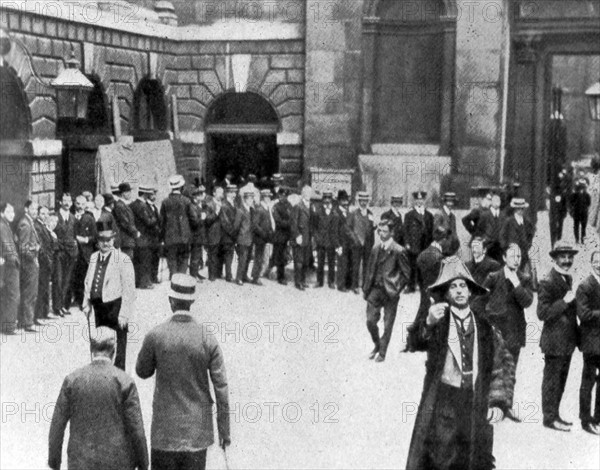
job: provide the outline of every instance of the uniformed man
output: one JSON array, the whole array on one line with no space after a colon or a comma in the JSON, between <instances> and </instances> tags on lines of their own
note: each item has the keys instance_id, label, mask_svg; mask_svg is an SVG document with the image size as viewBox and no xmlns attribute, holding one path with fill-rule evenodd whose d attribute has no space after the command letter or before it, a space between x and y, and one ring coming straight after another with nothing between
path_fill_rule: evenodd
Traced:
<instances>
[{"instance_id":1,"label":"uniformed man","mask_svg":"<svg viewBox=\"0 0 600 470\"><path fill-rule=\"evenodd\" d=\"M403 246L403 220L401 215L400 210L403 204L403 197L399 195L391 196L391 206L390 210L386 211L381 215L381 219L387 219L391 221L393 225L393 238L396 243Z\"/></svg>"},{"instance_id":2,"label":"uniformed man","mask_svg":"<svg viewBox=\"0 0 600 470\"><path fill-rule=\"evenodd\" d=\"M117 343L115 362L116 367L125 370L128 326L134 313L136 293L135 288L135 275L132 260L124 253L114 247L114 239L116 234L112 226L98 221L97 226L99 251L95 252L91 257L89 267L85 279L85 289L83 310L87 317L94 311L96 327L106 326L116 331Z\"/></svg>"},{"instance_id":3,"label":"uniformed man","mask_svg":"<svg viewBox=\"0 0 600 470\"><path fill-rule=\"evenodd\" d=\"M335 290L336 260L336 254L341 254L340 229L340 224L339 213L333 207L333 193L329 191L324 191L322 203L321 207L317 208L313 217L313 231L317 252L317 283L315 287L319 288L324 286L324 279L325 263L327 260L328 274L328 287Z\"/></svg>"},{"instance_id":4,"label":"uniformed man","mask_svg":"<svg viewBox=\"0 0 600 470\"><path fill-rule=\"evenodd\" d=\"M370 197L368 192L360 192L357 194L358 208L350 214L349 225L356 238L357 242L353 248L352 257L352 289L355 294L359 294L359 281L361 266L363 271L363 278L374 242L375 225L373 212L368 208Z\"/></svg>"},{"instance_id":5,"label":"uniformed man","mask_svg":"<svg viewBox=\"0 0 600 470\"><path fill-rule=\"evenodd\" d=\"M120 237L120 249L129 256L130 260L134 258L134 252L136 245L136 240L140 235L140 233L135 225L135 218L130 206L133 196L132 189L129 183L122 183L118 185L118 190L115 194L115 201L113 210L113 214L117 225Z\"/></svg>"},{"instance_id":6,"label":"uniformed man","mask_svg":"<svg viewBox=\"0 0 600 470\"><path fill-rule=\"evenodd\" d=\"M30 200L25 203L25 214L18 223L17 232L17 239L20 258L20 306L18 318L18 327L22 328L26 331L36 332L34 326L34 311L38 293L39 265L38 256L41 246L39 237L35 229L34 220L38 214L38 204Z\"/></svg>"},{"instance_id":7,"label":"uniformed man","mask_svg":"<svg viewBox=\"0 0 600 470\"><path fill-rule=\"evenodd\" d=\"M408 251L408 255L411 268L411 278L408 287L408 292L415 292L418 279L418 272L416 264L417 258L421 252L431 244L434 224L434 220L433 216L425 207L425 200L427 196L427 192L423 191L417 191L412 194L414 202L413 209L406 214L404 222L405 244Z\"/></svg>"},{"instance_id":8,"label":"uniformed man","mask_svg":"<svg viewBox=\"0 0 600 470\"><path fill-rule=\"evenodd\" d=\"M148 203L151 196L155 192L154 188L147 185L140 185L138 189L139 198L129 204L134 216L134 223L140 234L136 240L136 244L133 261L136 278L136 287L143 289L153 289L153 284L152 280L153 272L153 250L156 240L160 236L158 214L154 206Z\"/></svg>"}]
</instances>

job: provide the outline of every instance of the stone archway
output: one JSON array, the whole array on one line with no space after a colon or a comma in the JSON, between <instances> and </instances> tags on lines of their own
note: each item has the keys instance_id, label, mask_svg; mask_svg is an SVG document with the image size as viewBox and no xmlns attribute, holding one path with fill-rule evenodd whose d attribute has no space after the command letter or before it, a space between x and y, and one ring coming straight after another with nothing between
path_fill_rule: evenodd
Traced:
<instances>
[{"instance_id":1,"label":"stone archway","mask_svg":"<svg viewBox=\"0 0 600 470\"><path fill-rule=\"evenodd\" d=\"M0 109L2 109L2 113L0 113L0 141L23 141L29 139L32 131L31 118L31 114L23 85L16 72L12 67L5 65L0 66Z\"/></svg>"},{"instance_id":2,"label":"stone archway","mask_svg":"<svg viewBox=\"0 0 600 470\"><path fill-rule=\"evenodd\" d=\"M207 138L207 177L210 182L222 180L227 172L232 172L235 181L246 177L250 173L255 174L258 178L269 177L273 174L279 172L279 152L277 144L277 133L280 127L280 119L275 109L268 100L259 94L251 92L241 93L223 93L215 99L208 109L205 120L205 131Z\"/></svg>"}]
</instances>

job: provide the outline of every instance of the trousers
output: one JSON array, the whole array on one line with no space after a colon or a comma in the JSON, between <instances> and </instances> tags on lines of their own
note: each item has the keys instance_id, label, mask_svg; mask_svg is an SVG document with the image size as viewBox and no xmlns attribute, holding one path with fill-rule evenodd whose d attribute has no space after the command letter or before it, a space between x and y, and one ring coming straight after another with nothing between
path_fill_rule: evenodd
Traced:
<instances>
[{"instance_id":1,"label":"trousers","mask_svg":"<svg viewBox=\"0 0 600 470\"><path fill-rule=\"evenodd\" d=\"M549 424L555 421L559 416L560 403L562 399L570 367L571 359L572 355L558 356L545 355L545 364L543 372L542 385L542 407L544 423Z\"/></svg>"},{"instance_id":2,"label":"trousers","mask_svg":"<svg viewBox=\"0 0 600 470\"><path fill-rule=\"evenodd\" d=\"M368 295L367 300L367 318L366 325L376 349L381 357L385 358L391 337L395 321L399 298L400 297L390 298L382 287L375 286ZM382 308L384 312L384 332L380 338L378 323L381 317L381 312Z\"/></svg>"},{"instance_id":3,"label":"trousers","mask_svg":"<svg viewBox=\"0 0 600 470\"><path fill-rule=\"evenodd\" d=\"M39 274L39 267L36 253L35 258L30 256L21 256L20 283L20 306L18 323L23 327L31 327L34 323L34 316L38 292Z\"/></svg>"},{"instance_id":4,"label":"trousers","mask_svg":"<svg viewBox=\"0 0 600 470\"><path fill-rule=\"evenodd\" d=\"M590 422L600 423L600 355L590 354L584 354L584 364L579 395L580 419L583 425ZM596 391L594 413L591 407L593 386L596 385Z\"/></svg>"},{"instance_id":5,"label":"trousers","mask_svg":"<svg viewBox=\"0 0 600 470\"><path fill-rule=\"evenodd\" d=\"M206 461L207 449L195 452L162 451L155 449L151 449L151 466L152 470L204 470L206 467Z\"/></svg>"}]
</instances>

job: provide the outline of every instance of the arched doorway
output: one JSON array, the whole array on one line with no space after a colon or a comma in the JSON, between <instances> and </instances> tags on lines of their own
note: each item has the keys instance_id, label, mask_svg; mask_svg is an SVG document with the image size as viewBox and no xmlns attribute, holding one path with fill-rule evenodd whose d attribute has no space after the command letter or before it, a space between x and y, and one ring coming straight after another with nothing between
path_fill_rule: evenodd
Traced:
<instances>
[{"instance_id":1,"label":"arched doorway","mask_svg":"<svg viewBox=\"0 0 600 470\"><path fill-rule=\"evenodd\" d=\"M5 141L26 140L30 138L31 130L31 116L23 86L14 69L8 66L0 66L0 108L2 111L0 114L0 141Z\"/></svg>"},{"instance_id":2,"label":"arched doorway","mask_svg":"<svg viewBox=\"0 0 600 470\"><path fill-rule=\"evenodd\" d=\"M169 120L168 119L168 107L166 101L164 88L158 80L145 77L139 84L134 96L133 134L136 141L150 141L155 140L168 139Z\"/></svg>"},{"instance_id":3,"label":"arched doorway","mask_svg":"<svg viewBox=\"0 0 600 470\"><path fill-rule=\"evenodd\" d=\"M271 104L263 97L255 93L226 93L215 100L208 111L206 119L206 128L208 156L207 161L207 181L221 181L228 172L232 173L235 181L246 178L248 174L255 174L258 178L269 177L279 171L279 158L276 138L279 127L279 118Z\"/></svg>"}]
</instances>

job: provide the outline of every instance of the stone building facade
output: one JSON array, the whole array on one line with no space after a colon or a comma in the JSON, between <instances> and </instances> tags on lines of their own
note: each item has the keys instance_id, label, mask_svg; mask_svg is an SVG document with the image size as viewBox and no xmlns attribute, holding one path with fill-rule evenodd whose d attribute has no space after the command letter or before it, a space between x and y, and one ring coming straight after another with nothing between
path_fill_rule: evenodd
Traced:
<instances>
[{"instance_id":1,"label":"stone building facade","mask_svg":"<svg viewBox=\"0 0 600 470\"><path fill-rule=\"evenodd\" d=\"M354 172L353 189L370 189L377 204L384 204L392 193L403 193L408 204L412 189L427 189L433 196L446 189L456 190L467 202L471 186L518 178L524 196L534 201L534 207L543 206L548 163L545 143L553 81L558 76L567 83L567 104L575 111L585 102L583 84L597 80L600 52L600 2L596 0L551 1L499 0L321 0L153 1L12 1L0 3L0 24L15 44L2 60L3 105L21 116L19 125L6 124L9 114L1 114L2 198L17 197L16 204L32 196L51 204L58 192L93 186L96 147L125 135L140 141L172 139L179 169L188 180L220 178L228 165L241 174L250 170L264 176L281 171L291 186L318 168ZM72 126L57 119L55 93L46 84L57 76L72 51L95 86L88 121ZM599 150L600 129L579 111L571 116L573 159ZM577 57L577 77L568 73Z\"/></svg>"}]
</instances>

